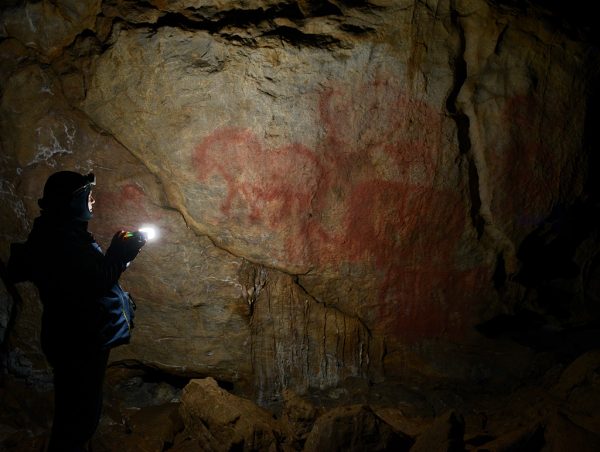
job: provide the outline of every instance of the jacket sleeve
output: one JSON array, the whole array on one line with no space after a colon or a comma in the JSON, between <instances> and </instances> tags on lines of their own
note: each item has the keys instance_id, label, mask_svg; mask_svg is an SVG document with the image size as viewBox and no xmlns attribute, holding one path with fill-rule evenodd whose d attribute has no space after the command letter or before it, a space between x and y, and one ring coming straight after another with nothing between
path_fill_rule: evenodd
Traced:
<instances>
[{"instance_id":1,"label":"jacket sleeve","mask_svg":"<svg viewBox=\"0 0 600 452\"><path fill-rule=\"evenodd\" d=\"M74 285L86 291L90 291L97 295L104 293L118 283L119 278L127 266L127 262L110 253L104 255L98 246L94 243L90 243L83 246L79 246L71 250L70 263L76 280Z\"/></svg>"},{"instance_id":2,"label":"jacket sleeve","mask_svg":"<svg viewBox=\"0 0 600 452\"><path fill-rule=\"evenodd\" d=\"M118 283L119 278L127 266L127 263L119 260L110 255L103 256L102 262L96 266L96 274L94 287L97 292L102 293L111 289L114 285Z\"/></svg>"}]
</instances>

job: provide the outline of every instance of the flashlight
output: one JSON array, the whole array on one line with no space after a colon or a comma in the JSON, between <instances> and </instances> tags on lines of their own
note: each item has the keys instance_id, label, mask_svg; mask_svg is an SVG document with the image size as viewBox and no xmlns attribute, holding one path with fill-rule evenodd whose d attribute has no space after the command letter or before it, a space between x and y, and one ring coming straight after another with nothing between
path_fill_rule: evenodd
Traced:
<instances>
[{"instance_id":1,"label":"flashlight","mask_svg":"<svg viewBox=\"0 0 600 452\"><path fill-rule=\"evenodd\" d=\"M157 238L158 234L157 230L158 229L153 226L149 225L143 225L138 231L144 235L147 241L151 241Z\"/></svg>"},{"instance_id":2,"label":"flashlight","mask_svg":"<svg viewBox=\"0 0 600 452\"><path fill-rule=\"evenodd\" d=\"M138 235L142 235L146 241L151 241L157 238L158 234L157 229L153 226L149 225L145 225L141 227L136 231L132 232L127 232L125 235L126 238L130 238Z\"/></svg>"}]
</instances>

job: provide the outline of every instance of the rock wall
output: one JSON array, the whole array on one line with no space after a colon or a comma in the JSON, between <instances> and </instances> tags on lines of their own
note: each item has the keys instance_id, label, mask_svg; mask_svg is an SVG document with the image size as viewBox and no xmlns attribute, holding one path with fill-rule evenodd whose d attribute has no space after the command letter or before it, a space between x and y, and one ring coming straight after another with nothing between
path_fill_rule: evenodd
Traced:
<instances>
[{"instance_id":1,"label":"rock wall","mask_svg":"<svg viewBox=\"0 0 600 452\"><path fill-rule=\"evenodd\" d=\"M177 374L226 380L264 404L279 400L283 388L303 392L334 389L357 379L374 383L412 376L502 383L527 371L527 351L495 348L474 327L501 314L512 314L524 306L545 316L549 312L519 275L528 259L518 250L559 212L589 199L590 98L598 73L597 49L535 8L480 0L400 1L167 1L8 1L1 14L0 71L1 86L0 255L6 263L9 242L26 239L46 177L61 168L97 173L96 212L90 228L105 246L115 230L154 222L161 230L160 240L147 246L122 280L139 305L134 342L111 353L114 361L139 362ZM590 270L571 281L564 320L588 321L598 314L591 307L598 288L590 275L598 274L598 240L588 231L570 246L576 266ZM45 372L35 337L18 333L40 316L34 289L18 286L24 308L5 341L10 351L9 371L29 375L17 362ZM7 286L2 293L1 332L15 312Z\"/></svg>"}]
</instances>

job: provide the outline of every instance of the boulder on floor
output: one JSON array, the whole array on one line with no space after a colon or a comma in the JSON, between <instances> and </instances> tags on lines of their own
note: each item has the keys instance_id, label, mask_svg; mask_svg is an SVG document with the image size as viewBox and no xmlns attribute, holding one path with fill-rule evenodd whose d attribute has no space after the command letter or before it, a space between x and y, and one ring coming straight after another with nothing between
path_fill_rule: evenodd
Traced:
<instances>
[{"instance_id":1,"label":"boulder on floor","mask_svg":"<svg viewBox=\"0 0 600 452\"><path fill-rule=\"evenodd\" d=\"M184 388L181 401L180 412L185 428L183 442L200 447L196 450L275 450L282 444L289 435L284 429L283 425L277 420L269 412L250 401L236 396L219 387L216 381L211 378L193 380ZM183 444L176 445L182 450Z\"/></svg>"},{"instance_id":2,"label":"boulder on floor","mask_svg":"<svg viewBox=\"0 0 600 452\"><path fill-rule=\"evenodd\" d=\"M362 405L352 405L332 409L317 419L312 430L308 436L303 450L307 452L334 451L408 451L412 443L412 439L406 435L394 431L391 426L386 423L374 413L370 407Z\"/></svg>"}]
</instances>

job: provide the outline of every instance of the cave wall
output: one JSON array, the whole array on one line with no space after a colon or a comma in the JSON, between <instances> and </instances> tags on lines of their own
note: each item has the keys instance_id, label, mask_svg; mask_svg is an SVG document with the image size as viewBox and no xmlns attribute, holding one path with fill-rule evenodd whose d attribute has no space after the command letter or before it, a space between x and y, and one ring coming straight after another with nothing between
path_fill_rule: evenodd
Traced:
<instances>
[{"instance_id":1,"label":"cave wall","mask_svg":"<svg viewBox=\"0 0 600 452\"><path fill-rule=\"evenodd\" d=\"M279 398L282 388L330 390L356 379L374 382L414 376L500 383L525 371L529 356L525 349L497 349L473 327L530 302L531 290L515 277L524 265L518 249L556 212L586 197L588 170L586 128L589 94L598 74L597 52L583 39L547 19L536 9L479 0L434 1L158 1L46 1L8 3L1 12L0 72L1 90L0 258L6 263L10 242L24 240L38 210L36 202L48 175L62 168L97 173L95 216L89 227L105 247L116 230L154 222L161 230L160 240L147 246L121 280L138 302L133 343L112 351L111 360L139 362L177 374L209 376L232 383L264 404ZM23 306L12 329L7 326L14 310L10 287L2 287L0 321L8 351L8 370L42 382L48 374L36 340L40 309L35 290L26 284L17 288ZM592 239L576 257L581 265L593 262L599 245ZM594 314L581 299L576 313L583 321ZM586 281L580 277L573 286L578 295L586 293Z\"/></svg>"}]
</instances>

